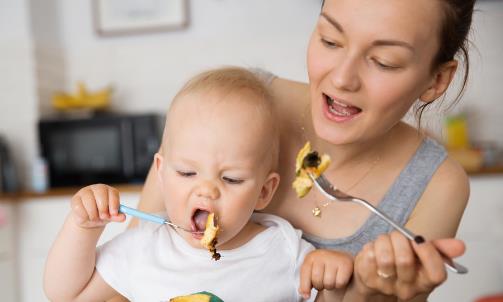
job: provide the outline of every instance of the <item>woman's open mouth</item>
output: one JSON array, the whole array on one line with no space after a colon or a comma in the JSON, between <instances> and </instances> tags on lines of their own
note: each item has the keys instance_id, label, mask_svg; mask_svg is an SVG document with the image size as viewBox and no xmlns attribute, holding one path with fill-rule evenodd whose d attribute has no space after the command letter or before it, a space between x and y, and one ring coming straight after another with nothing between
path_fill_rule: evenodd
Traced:
<instances>
[{"instance_id":1,"label":"woman's open mouth","mask_svg":"<svg viewBox=\"0 0 503 302\"><path fill-rule=\"evenodd\" d=\"M329 119L334 120L340 122L349 120L353 118L363 111L361 108L344 103L343 101L337 100L325 94L322 94L325 100L326 108L326 114Z\"/></svg>"}]
</instances>

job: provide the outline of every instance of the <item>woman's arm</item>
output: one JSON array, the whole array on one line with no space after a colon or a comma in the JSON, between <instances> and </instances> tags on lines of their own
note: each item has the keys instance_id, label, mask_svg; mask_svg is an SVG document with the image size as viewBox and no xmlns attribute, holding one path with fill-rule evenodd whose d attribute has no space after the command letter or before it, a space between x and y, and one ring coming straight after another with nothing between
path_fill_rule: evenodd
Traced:
<instances>
[{"instance_id":1,"label":"woman's arm","mask_svg":"<svg viewBox=\"0 0 503 302\"><path fill-rule=\"evenodd\" d=\"M405 301L425 301L430 293L447 278L446 270L438 250L453 258L462 255L465 249L463 242L455 239L438 239L454 237L458 227L469 196L469 188L468 179L463 169L453 160L447 159L438 169L410 217L406 227L415 233L423 236L427 241L420 244L412 243L400 233L394 232L381 236L373 242L366 245L356 257L355 262L355 273L352 284L348 288L344 301L364 301L370 297L389 301Z\"/></svg>"}]
</instances>

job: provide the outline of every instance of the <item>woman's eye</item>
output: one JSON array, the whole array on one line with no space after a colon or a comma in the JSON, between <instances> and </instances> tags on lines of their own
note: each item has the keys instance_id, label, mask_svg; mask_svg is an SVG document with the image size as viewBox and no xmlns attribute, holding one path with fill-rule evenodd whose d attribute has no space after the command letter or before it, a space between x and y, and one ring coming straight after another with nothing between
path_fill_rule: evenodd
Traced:
<instances>
[{"instance_id":1,"label":"woman's eye","mask_svg":"<svg viewBox=\"0 0 503 302\"><path fill-rule=\"evenodd\" d=\"M330 41L324 38L321 38L321 42L325 47L330 48L337 48L341 46L336 42Z\"/></svg>"},{"instance_id":2,"label":"woman's eye","mask_svg":"<svg viewBox=\"0 0 503 302\"><path fill-rule=\"evenodd\" d=\"M378 68L385 70L395 70L399 68L399 67L383 63L377 60L373 60L375 64L376 64Z\"/></svg>"},{"instance_id":3,"label":"woman's eye","mask_svg":"<svg viewBox=\"0 0 503 302\"><path fill-rule=\"evenodd\" d=\"M195 172L187 171L176 171L178 175L179 175L183 177L190 177L196 175L196 173Z\"/></svg>"},{"instance_id":4,"label":"woman's eye","mask_svg":"<svg viewBox=\"0 0 503 302\"><path fill-rule=\"evenodd\" d=\"M239 184L243 183L244 180L240 179L233 178L225 176L221 178L226 182L230 184Z\"/></svg>"}]
</instances>

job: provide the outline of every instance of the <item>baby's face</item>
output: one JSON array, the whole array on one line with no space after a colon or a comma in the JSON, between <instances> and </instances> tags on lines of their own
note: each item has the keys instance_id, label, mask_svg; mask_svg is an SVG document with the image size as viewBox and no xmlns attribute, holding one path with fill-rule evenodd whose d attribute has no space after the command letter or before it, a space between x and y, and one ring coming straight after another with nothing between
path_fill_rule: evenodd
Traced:
<instances>
[{"instance_id":1,"label":"baby's face","mask_svg":"<svg viewBox=\"0 0 503 302\"><path fill-rule=\"evenodd\" d=\"M216 96L196 94L189 94L182 97L169 114L167 124L168 130L165 140L165 148L159 173L165 205L171 220L176 224L193 229L201 229L209 212L216 212L221 230L218 239L220 248L225 248L246 235L246 226L253 211L259 206L263 186L270 173L269 157L267 153L268 147L267 130L260 118L260 114L251 106L242 102L227 101L215 102ZM180 234L194 247L201 247L198 239L202 237L181 232ZM237 97L230 95L225 98Z\"/></svg>"}]
</instances>

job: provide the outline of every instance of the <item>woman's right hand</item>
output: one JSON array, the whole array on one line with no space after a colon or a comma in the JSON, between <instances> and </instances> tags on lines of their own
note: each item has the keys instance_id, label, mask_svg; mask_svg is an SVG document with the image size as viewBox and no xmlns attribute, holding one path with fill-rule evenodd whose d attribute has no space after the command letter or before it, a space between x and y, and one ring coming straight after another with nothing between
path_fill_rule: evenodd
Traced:
<instances>
[{"instance_id":1,"label":"woman's right hand","mask_svg":"<svg viewBox=\"0 0 503 302\"><path fill-rule=\"evenodd\" d=\"M118 190L110 186L102 184L94 184L81 189L71 198L71 212L73 219L77 225L83 228L97 228L104 227L109 221L120 222L125 221L126 216L122 213L119 213L120 199Z\"/></svg>"},{"instance_id":2,"label":"woman's right hand","mask_svg":"<svg viewBox=\"0 0 503 302\"><path fill-rule=\"evenodd\" d=\"M402 300L408 300L422 294L428 294L447 279L447 273L439 250L448 257L454 258L464 254L465 247L462 241L454 239L441 239L429 241L418 244L409 240L397 231L392 233L379 236L376 240L365 245L355 258L354 284L359 292L365 296L377 295L381 294L395 296Z\"/></svg>"}]
</instances>

